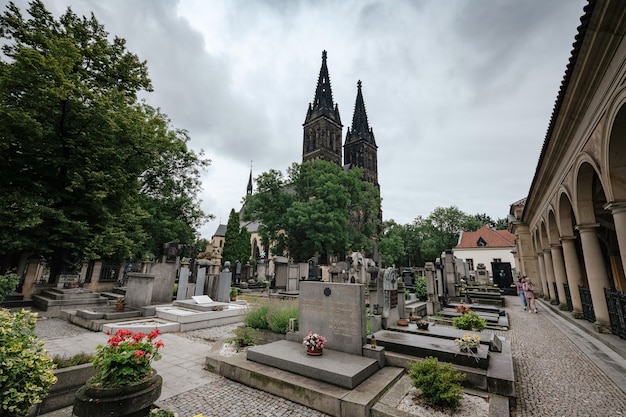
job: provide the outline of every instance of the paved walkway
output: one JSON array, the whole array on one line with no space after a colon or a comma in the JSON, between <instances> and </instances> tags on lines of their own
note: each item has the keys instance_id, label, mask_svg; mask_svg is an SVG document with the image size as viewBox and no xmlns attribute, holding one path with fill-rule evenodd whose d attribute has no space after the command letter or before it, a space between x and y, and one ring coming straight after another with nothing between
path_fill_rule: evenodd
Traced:
<instances>
[{"instance_id":1,"label":"paved walkway","mask_svg":"<svg viewBox=\"0 0 626 417\"><path fill-rule=\"evenodd\" d=\"M550 416L626 416L626 341L611 335L599 335L593 331L591 324L584 321L568 319L570 313L563 313L542 301L538 302L539 314L530 314L521 309L519 297L507 297L507 306L511 328L508 332L497 332L511 341L517 382L517 408L511 412L511 417ZM219 349L227 327L176 334L168 333L161 335L165 345L163 359L153 364L163 378L163 390L158 405L176 410L180 417L191 417L201 412L206 417L306 416L326 416L319 412L273 395L250 388L204 370L204 359L211 350ZM53 354L70 354L95 351L96 345L107 342L104 333L93 333L58 319L49 319L38 322L37 331L41 339L47 341L46 348ZM48 417L71 417L71 407L45 415Z\"/></svg>"},{"instance_id":2,"label":"paved walkway","mask_svg":"<svg viewBox=\"0 0 626 417\"><path fill-rule=\"evenodd\" d=\"M615 336L599 335L592 330L592 324L585 321L569 319L570 312L563 313L542 300L538 302L538 314L529 313L523 310L519 298L507 297L510 326L508 336L512 343L518 400L512 416L520 417L533 416L626 416L626 356L622 356L606 346L606 342L626 355L626 342Z\"/></svg>"}]
</instances>

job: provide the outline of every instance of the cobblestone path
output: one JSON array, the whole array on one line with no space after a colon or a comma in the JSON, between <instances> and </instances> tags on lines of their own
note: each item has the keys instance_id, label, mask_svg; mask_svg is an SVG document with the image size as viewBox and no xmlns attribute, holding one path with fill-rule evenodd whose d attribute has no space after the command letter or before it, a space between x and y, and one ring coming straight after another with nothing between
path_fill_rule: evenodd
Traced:
<instances>
[{"instance_id":1,"label":"cobblestone path","mask_svg":"<svg viewBox=\"0 0 626 417\"><path fill-rule=\"evenodd\" d=\"M516 306L513 297L508 297L507 301L515 305L508 309L510 324L510 329L506 334L511 341L516 376L517 406L511 417L535 417L539 416L554 417L626 416L626 394L596 366L557 326L548 316L548 312L542 311L540 303L538 315L523 311L518 297Z\"/></svg>"}]
</instances>

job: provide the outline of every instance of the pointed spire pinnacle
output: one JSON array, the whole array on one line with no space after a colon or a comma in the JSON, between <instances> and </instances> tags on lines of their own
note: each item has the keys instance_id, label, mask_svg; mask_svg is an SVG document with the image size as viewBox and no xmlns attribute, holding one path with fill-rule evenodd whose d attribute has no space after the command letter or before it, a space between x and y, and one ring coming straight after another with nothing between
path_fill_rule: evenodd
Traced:
<instances>
[{"instance_id":1,"label":"pointed spire pinnacle","mask_svg":"<svg viewBox=\"0 0 626 417\"><path fill-rule=\"evenodd\" d=\"M372 129L369 126L366 110L362 93L362 84L361 80L358 80L357 85L357 94L352 123L352 128L348 130L348 134L347 141L356 140L360 138L365 140L375 146L375 141Z\"/></svg>"},{"instance_id":2,"label":"pointed spire pinnacle","mask_svg":"<svg viewBox=\"0 0 626 417\"><path fill-rule=\"evenodd\" d=\"M310 104L306 119L308 121L315 115L324 115L330 118L334 121L340 124L341 123L337 106L333 100L332 91L327 64L327 53L325 49L322 53L322 63L319 75L314 99L312 104Z\"/></svg>"},{"instance_id":3,"label":"pointed spire pinnacle","mask_svg":"<svg viewBox=\"0 0 626 417\"><path fill-rule=\"evenodd\" d=\"M248 182L246 195L252 195L253 190L252 175L252 162L251 160L251 165L249 178L249 182Z\"/></svg>"}]
</instances>

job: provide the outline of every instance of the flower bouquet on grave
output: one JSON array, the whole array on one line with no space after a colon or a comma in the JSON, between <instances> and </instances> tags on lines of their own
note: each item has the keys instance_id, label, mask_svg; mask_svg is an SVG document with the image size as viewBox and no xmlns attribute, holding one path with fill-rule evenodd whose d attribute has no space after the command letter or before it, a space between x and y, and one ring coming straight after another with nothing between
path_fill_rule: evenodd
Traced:
<instances>
[{"instance_id":1,"label":"flower bouquet on grave","mask_svg":"<svg viewBox=\"0 0 626 417\"><path fill-rule=\"evenodd\" d=\"M322 354L327 341L325 337L311 331L303 338L302 344L307 348L307 354L314 356L317 356Z\"/></svg>"},{"instance_id":2,"label":"flower bouquet on grave","mask_svg":"<svg viewBox=\"0 0 626 417\"><path fill-rule=\"evenodd\" d=\"M478 334L470 335L470 333L465 333L462 337L455 339L455 343L459 348L462 352L469 353L477 353L478 348L480 345L480 337Z\"/></svg>"}]
</instances>

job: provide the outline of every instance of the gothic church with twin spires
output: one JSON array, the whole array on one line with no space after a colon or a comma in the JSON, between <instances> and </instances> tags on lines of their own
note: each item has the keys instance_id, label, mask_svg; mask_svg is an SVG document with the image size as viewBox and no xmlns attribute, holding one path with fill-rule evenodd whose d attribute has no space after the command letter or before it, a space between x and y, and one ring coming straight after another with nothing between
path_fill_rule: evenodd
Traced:
<instances>
[{"instance_id":1,"label":"gothic church with twin spires","mask_svg":"<svg viewBox=\"0 0 626 417\"><path fill-rule=\"evenodd\" d=\"M379 189L377 157L377 147L372 129L369 125L362 93L362 85L360 79L357 83L357 93L352 122L352 126L348 128L344 144L342 148L342 125L337 104L334 103L327 64L327 53L323 50L322 57L322 62L314 99L309 105L303 126L304 132L302 162L317 160L333 162L347 170L356 167L363 169L364 180L369 182ZM217 229L206 252L206 256L214 260L214 265L221 265L221 252L225 240L226 224L220 224ZM245 226L251 234L251 252L256 260L261 250L260 244L261 240L258 231L258 222L242 223L241 226ZM251 169L247 186L246 195L251 195L253 191L252 171ZM380 207L378 217L382 220L382 212Z\"/></svg>"},{"instance_id":2,"label":"gothic church with twin spires","mask_svg":"<svg viewBox=\"0 0 626 417\"><path fill-rule=\"evenodd\" d=\"M373 132L369 125L362 93L361 80L357 84L357 93L352 123L352 128L348 127L345 142L342 148L342 125L337 104L334 103L327 64L327 53L323 50L322 61L314 101L309 105L304 124L302 162L313 160L323 160L335 163L347 170L353 167L363 168L364 174L364 179L380 188L378 181L377 148ZM342 159L342 150L344 155Z\"/></svg>"}]
</instances>

